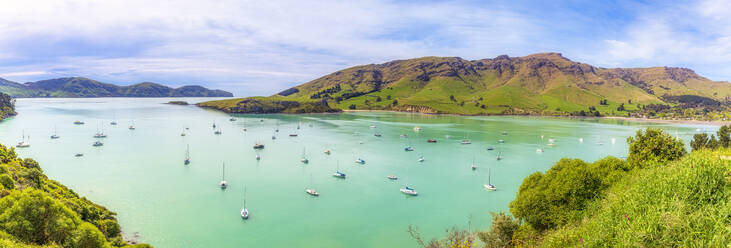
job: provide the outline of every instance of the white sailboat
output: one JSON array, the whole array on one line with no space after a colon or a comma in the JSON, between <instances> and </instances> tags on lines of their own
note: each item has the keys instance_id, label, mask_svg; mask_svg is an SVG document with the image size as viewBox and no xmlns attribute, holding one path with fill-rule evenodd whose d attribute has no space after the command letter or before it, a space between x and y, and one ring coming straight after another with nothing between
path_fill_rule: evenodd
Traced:
<instances>
[{"instance_id":1,"label":"white sailboat","mask_svg":"<svg viewBox=\"0 0 731 248\"><path fill-rule=\"evenodd\" d=\"M469 140L467 135L466 134L463 140L461 140L461 144L471 144L471 140Z\"/></svg>"},{"instance_id":2,"label":"white sailboat","mask_svg":"<svg viewBox=\"0 0 731 248\"><path fill-rule=\"evenodd\" d=\"M347 175L339 171L339 160L337 163L336 171L333 175L333 177L345 179L346 176Z\"/></svg>"},{"instance_id":3,"label":"white sailboat","mask_svg":"<svg viewBox=\"0 0 731 248\"><path fill-rule=\"evenodd\" d=\"M405 187L400 189L400 191L404 194L412 196L417 196L418 194L418 192L414 189L409 187L408 184L408 180L409 172L408 174L409 168L407 164L407 177Z\"/></svg>"},{"instance_id":4,"label":"white sailboat","mask_svg":"<svg viewBox=\"0 0 731 248\"><path fill-rule=\"evenodd\" d=\"M105 145L99 140L98 140L94 142L93 145L93 146L98 147Z\"/></svg>"},{"instance_id":5,"label":"white sailboat","mask_svg":"<svg viewBox=\"0 0 731 248\"><path fill-rule=\"evenodd\" d=\"M421 155L418 160L418 162L424 162L425 160L423 155Z\"/></svg>"},{"instance_id":6,"label":"white sailboat","mask_svg":"<svg viewBox=\"0 0 731 248\"><path fill-rule=\"evenodd\" d=\"M305 148L303 148L303 152L302 154L301 161L302 163L307 164L309 161L306 156L306 152Z\"/></svg>"},{"instance_id":7,"label":"white sailboat","mask_svg":"<svg viewBox=\"0 0 731 248\"><path fill-rule=\"evenodd\" d=\"M107 136L108 135L104 134L103 130L100 130L99 128L99 124L97 127L97 131L93 137L96 138L106 138Z\"/></svg>"},{"instance_id":8,"label":"white sailboat","mask_svg":"<svg viewBox=\"0 0 731 248\"><path fill-rule=\"evenodd\" d=\"M54 133L49 137L52 139L57 139L61 137L57 135L57 130L55 125L54 127Z\"/></svg>"},{"instance_id":9,"label":"white sailboat","mask_svg":"<svg viewBox=\"0 0 731 248\"><path fill-rule=\"evenodd\" d=\"M310 195L313 196L319 196L319 194L312 186L312 173L310 179L310 185L306 188L305 192Z\"/></svg>"},{"instance_id":10,"label":"white sailboat","mask_svg":"<svg viewBox=\"0 0 731 248\"><path fill-rule=\"evenodd\" d=\"M189 145L187 145L186 150L184 164L187 165L190 163L189 147Z\"/></svg>"},{"instance_id":11,"label":"white sailboat","mask_svg":"<svg viewBox=\"0 0 731 248\"><path fill-rule=\"evenodd\" d=\"M130 121L130 123L128 127L129 130L134 130L136 129L134 125L134 122L132 121Z\"/></svg>"},{"instance_id":12,"label":"white sailboat","mask_svg":"<svg viewBox=\"0 0 731 248\"><path fill-rule=\"evenodd\" d=\"M116 113L113 115L113 119L110 123L110 125L117 125L116 118Z\"/></svg>"},{"instance_id":13,"label":"white sailboat","mask_svg":"<svg viewBox=\"0 0 731 248\"><path fill-rule=\"evenodd\" d=\"M218 135L222 134L222 131L219 129L221 128L217 129L216 130L214 133L214 134Z\"/></svg>"},{"instance_id":14,"label":"white sailboat","mask_svg":"<svg viewBox=\"0 0 731 248\"><path fill-rule=\"evenodd\" d=\"M475 159L473 156L472 165L471 163L471 168L472 170L476 170L477 168L476 164L475 163Z\"/></svg>"},{"instance_id":15,"label":"white sailboat","mask_svg":"<svg viewBox=\"0 0 731 248\"><path fill-rule=\"evenodd\" d=\"M25 148L30 146L29 140L29 136L27 140L23 130L22 136L22 140L16 145L16 147L21 148Z\"/></svg>"},{"instance_id":16,"label":"white sailboat","mask_svg":"<svg viewBox=\"0 0 731 248\"><path fill-rule=\"evenodd\" d=\"M542 142L544 137L542 134L540 137L538 148L536 150L537 153L542 153L544 151L542 146Z\"/></svg>"},{"instance_id":17,"label":"white sailboat","mask_svg":"<svg viewBox=\"0 0 731 248\"><path fill-rule=\"evenodd\" d=\"M246 187L244 187L244 200L242 209L240 214L243 219L248 219L249 217L249 212L247 208L246 207Z\"/></svg>"},{"instance_id":18,"label":"white sailboat","mask_svg":"<svg viewBox=\"0 0 731 248\"><path fill-rule=\"evenodd\" d=\"M489 168L488 170L488 183L484 184L483 185L484 188L488 190L495 191L498 189L493 185L491 183L490 179L491 172Z\"/></svg>"},{"instance_id":19,"label":"white sailboat","mask_svg":"<svg viewBox=\"0 0 731 248\"><path fill-rule=\"evenodd\" d=\"M222 166L222 179L219 185L222 189L226 189L228 185L226 180L225 179L225 163L223 163Z\"/></svg>"}]
</instances>

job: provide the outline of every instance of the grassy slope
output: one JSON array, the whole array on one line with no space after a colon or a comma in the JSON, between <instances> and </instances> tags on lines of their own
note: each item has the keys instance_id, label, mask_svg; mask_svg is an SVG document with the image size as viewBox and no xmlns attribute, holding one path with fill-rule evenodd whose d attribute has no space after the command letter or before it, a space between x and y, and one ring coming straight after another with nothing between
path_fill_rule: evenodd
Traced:
<instances>
[{"instance_id":1,"label":"grassy slope","mask_svg":"<svg viewBox=\"0 0 731 248\"><path fill-rule=\"evenodd\" d=\"M710 152L706 151L694 152L680 160L663 167L647 168L623 179L610 188L605 198L595 202L588 207L585 218L580 223L567 226L547 234L541 246L548 247L612 246L625 247L724 247L731 243L731 160L722 159L722 156L731 156L731 150Z\"/></svg>"},{"instance_id":2,"label":"grassy slope","mask_svg":"<svg viewBox=\"0 0 731 248\"><path fill-rule=\"evenodd\" d=\"M731 84L724 82L714 82L699 76L689 69L658 67L649 68L611 69L599 68L569 60L556 53L542 53L516 58L502 57L471 61L453 57L427 57L352 67L326 75L307 83L294 87L299 91L283 98L290 100L311 101L310 96L339 85L341 90L335 93L329 93L329 106L340 109L347 109L353 104L359 109L392 110L404 110L404 105L425 107L433 112L472 115L495 114L522 114L561 115L594 107L605 115L627 116L627 112L616 110L621 103L628 110L635 110L638 104L664 103L661 97L665 94L675 95L692 94L723 100L731 94ZM338 101L334 100L350 93L367 93L363 95ZM601 99L606 99L609 105L598 105ZM398 106L391 105L394 99L398 101ZM450 95L454 95L456 101L450 100ZM381 102L375 101L380 96Z\"/></svg>"}]
</instances>

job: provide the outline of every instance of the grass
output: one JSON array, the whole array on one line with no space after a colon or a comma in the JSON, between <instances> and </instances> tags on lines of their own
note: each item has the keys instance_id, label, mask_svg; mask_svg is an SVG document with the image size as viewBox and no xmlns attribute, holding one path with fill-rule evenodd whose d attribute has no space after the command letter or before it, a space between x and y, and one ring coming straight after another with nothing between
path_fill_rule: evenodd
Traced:
<instances>
[{"instance_id":1,"label":"grass","mask_svg":"<svg viewBox=\"0 0 731 248\"><path fill-rule=\"evenodd\" d=\"M590 204L582 221L573 225L568 225L546 234L541 245L545 247L601 247L610 245L620 247L725 247L731 244L731 161L721 158L725 156L731 156L731 149L720 151L702 151L694 152L680 160L664 166L643 169L621 180L610 188L605 198Z\"/></svg>"}]
</instances>

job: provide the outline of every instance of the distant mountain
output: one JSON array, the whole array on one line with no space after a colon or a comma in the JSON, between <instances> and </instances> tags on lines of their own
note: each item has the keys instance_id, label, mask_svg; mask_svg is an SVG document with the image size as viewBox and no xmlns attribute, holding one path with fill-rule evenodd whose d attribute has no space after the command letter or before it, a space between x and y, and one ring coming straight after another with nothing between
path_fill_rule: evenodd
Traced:
<instances>
[{"instance_id":1,"label":"distant mountain","mask_svg":"<svg viewBox=\"0 0 731 248\"><path fill-rule=\"evenodd\" d=\"M68 77L66 78L60 78L44 80L22 84L10 81L0 78L0 92L8 94L14 97L233 97L232 93L220 90L210 90L200 86L185 86L177 88L171 88L167 86L149 82L145 82L126 86L119 86L81 77Z\"/></svg>"},{"instance_id":2,"label":"distant mountain","mask_svg":"<svg viewBox=\"0 0 731 248\"><path fill-rule=\"evenodd\" d=\"M674 103L676 99L686 99L727 103L731 94L731 83L712 81L698 75L690 69L666 67L636 68L603 68L572 61L557 53L540 53L522 57L499 56L491 59L467 60L456 57L426 57L353 67L338 71L263 99L257 97L257 101L293 101L325 104L334 109L356 109L389 110L432 113L450 113L472 115L507 114L564 115L593 109L607 115L626 115L630 111L638 109L638 105ZM199 104L232 112L244 112L251 107L251 99L229 99L225 101Z\"/></svg>"}]
</instances>

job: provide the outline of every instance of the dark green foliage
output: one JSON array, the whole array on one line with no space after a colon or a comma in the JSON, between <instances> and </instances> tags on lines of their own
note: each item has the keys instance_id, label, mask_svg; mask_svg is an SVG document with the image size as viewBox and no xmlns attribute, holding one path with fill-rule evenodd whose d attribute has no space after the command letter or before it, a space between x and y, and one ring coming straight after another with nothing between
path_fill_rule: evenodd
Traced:
<instances>
[{"instance_id":1,"label":"dark green foliage","mask_svg":"<svg viewBox=\"0 0 731 248\"><path fill-rule=\"evenodd\" d=\"M13 179L10 175L6 174L2 174L1 176L0 174L0 184L2 184L3 188L6 189L11 190L15 188L14 180Z\"/></svg>"},{"instance_id":2,"label":"dark green foliage","mask_svg":"<svg viewBox=\"0 0 731 248\"><path fill-rule=\"evenodd\" d=\"M622 103L617 107L617 111L623 111L625 110L624 103Z\"/></svg>"},{"instance_id":3,"label":"dark green foliage","mask_svg":"<svg viewBox=\"0 0 731 248\"><path fill-rule=\"evenodd\" d=\"M328 97L331 95L341 91L341 87L340 84L337 84L333 87L329 88L319 91L316 93L310 96L311 99L327 98ZM282 95L285 96L287 95Z\"/></svg>"},{"instance_id":4,"label":"dark green foliage","mask_svg":"<svg viewBox=\"0 0 731 248\"><path fill-rule=\"evenodd\" d=\"M659 129L653 128L648 128L645 130L638 130L635 136L627 138L627 143L629 143L629 155L627 160L632 168L643 168L649 166L656 166L663 165L669 161L676 160L686 154L683 142L675 138Z\"/></svg>"},{"instance_id":5,"label":"dark green foliage","mask_svg":"<svg viewBox=\"0 0 731 248\"><path fill-rule=\"evenodd\" d=\"M396 99L394 99L392 103L393 106L397 106L398 104L398 100Z\"/></svg>"},{"instance_id":6,"label":"dark green foliage","mask_svg":"<svg viewBox=\"0 0 731 248\"><path fill-rule=\"evenodd\" d=\"M352 110L356 109L356 105L355 104L351 104L351 106L350 104L348 108Z\"/></svg>"},{"instance_id":7,"label":"dark green foliage","mask_svg":"<svg viewBox=\"0 0 731 248\"><path fill-rule=\"evenodd\" d=\"M39 190L31 189L21 191L15 191L9 195L0 199L0 229L3 231L16 237L21 241L41 245L53 242L59 244L67 245L71 244L71 238L73 233L81 221L71 210L49 197Z\"/></svg>"},{"instance_id":8,"label":"dark green foliage","mask_svg":"<svg viewBox=\"0 0 731 248\"><path fill-rule=\"evenodd\" d=\"M537 172L525 178L519 189L516 199L510 203L510 211L518 218L525 221L538 230L542 230L558 226L579 219L587 203L595 198L600 197L604 190L614 181L621 177L628 169L624 161L614 158L607 158L590 164L578 159L562 159L544 174Z\"/></svg>"},{"instance_id":9,"label":"dark green foliage","mask_svg":"<svg viewBox=\"0 0 731 248\"><path fill-rule=\"evenodd\" d=\"M455 95L450 95L449 97L451 101L456 102L457 101L454 96Z\"/></svg>"},{"instance_id":10,"label":"dark green foliage","mask_svg":"<svg viewBox=\"0 0 731 248\"><path fill-rule=\"evenodd\" d=\"M391 95L387 95L387 100L391 100L392 96L391 98Z\"/></svg>"},{"instance_id":11,"label":"dark green foliage","mask_svg":"<svg viewBox=\"0 0 731 248\"><path fill-rule=\"evenodd\" d=\"M38 168L28 168L28 169L20 171L18 174L19 179L23 181L26 184L32 187L39 188L40 188L43 182L43 179L45 179L45 176L42 171Z\"/></svg>"},{"instance_id":12,"label":"dark green foliage","mask_svg":"<svg viewBox=\"0 0 731 248\"><path fill-rule=\"evenodd\" d=\"M293 87L282 91L276 94L282 96L286 96L299 92L299 90L298 89Z\"/></svg>"},{"instance_id":13,"label":"dark green foliage","mask_svg":"<svg viewBox=\"0 0 731 248\"><path fill-rule=\"evenodd\" d=\"M731 138L729 135L731 132L731 125L728 125L720 127L717 133L718 138L719 146L722 147L726 148L731 146Z\"/></svg>"},{"instance_id":14,"label":"dark green foliage","mask_svg":"<svg viewBox=\"0 0 731 248\"><path fill-rule=\"evenodd\" d=\"M40 166L39 166L38 162L33 159L29 158L25 158L22 163L22 166L28 168L37 168L35 169L41 170Z\"/></svg>"},{"instance_id":15,"label":"dark green foliage","mask_svg":"<svg viewBox=\"0 0 731 248\"><path fill-rule=\"evenodd\" d=\"M518 229L520 225L520 221L507 214L503 212L496 213L490 212L492 216L492 223L490 229L486 232L479 232L478 236L482 242L484 242L488 248L494 248L513 247L512 239L514 232Z\"/></svg>"},{"instance_id":16,"label":"dark green foliage","mask_svg":"<svg viewBox=\"0 0 731 248\"><path fill-rule=\"evenodd\" d=\"M608 99L601 99L599 104L602 105L608 105L607 100Z\"/></svg>"},{"instance_id":17,"label":"dark green foliage","mask_svg":"<svg viewBox=\"0 0 731 248\"><path fill-rule=\"evenodd\" d=\"M376 102L381 102L382 100L383 99L379 96L376 97Z\"/></svg>"}]
</instances>

